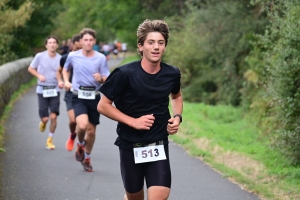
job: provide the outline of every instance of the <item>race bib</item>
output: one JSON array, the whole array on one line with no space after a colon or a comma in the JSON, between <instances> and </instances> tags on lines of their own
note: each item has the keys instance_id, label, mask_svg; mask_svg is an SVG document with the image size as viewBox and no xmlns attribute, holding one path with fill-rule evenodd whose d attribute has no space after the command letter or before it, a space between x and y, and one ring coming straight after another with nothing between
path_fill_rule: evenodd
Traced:
<instances>
[{"instance_id":1,"label":"race bib","mask_svg":"<svg viewBox=\"0 0 300 200\"><path fill-rule=\"evenodd\" d=\"M95 99L95 87L93 86L80 86L78 92L78 98L83 99Z\"/></svg>"},{"instance_id":2,"label":"race bib","mask_svg":"<svg viewBox=\"0 0 300 200\"><path fill-rule=\"evenodd\" d=\"M157 145L155 146L150 146L134 148L133 151L134 151L134 155L135 163L137 164L139 163L152 162L160 160L165 160L166 158L164 147L164 145Z\"/></svg>"},{"instance_id":3,"label":"race bib","mask_svg":"<svg viewBox=\"0 0 300 200\"><path fill-rule=\"evenodd\" d=\"M56 86L43 86L43 97L45 98L49 97L53 97L57 96Z\"/></svg>"}]
</instances>

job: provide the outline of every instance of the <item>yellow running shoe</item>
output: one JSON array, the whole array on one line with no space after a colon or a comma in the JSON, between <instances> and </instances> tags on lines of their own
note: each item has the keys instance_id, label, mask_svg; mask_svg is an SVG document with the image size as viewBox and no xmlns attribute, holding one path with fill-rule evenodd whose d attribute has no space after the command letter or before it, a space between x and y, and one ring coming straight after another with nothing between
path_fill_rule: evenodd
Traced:
<instances>
[{"instance_id":1,"label":"yellow running shoe","mask_svg":"<svg viewBox=\"0 0 300 200\"><path fill-rule=\"evenodd\" d=\"M42 122L39 123L39 128L41 132L44 132L46 128L46 124Z\"/></svg>"},{"instance_id":2,"label":"yellow running shoe","mask_svg":"<svg viewBox=\"0 0 300 200\"><path fill-rule=\"evenodd\" d=\"M47 141L46 142L46 149L53 150L55 149L55 146L52 141L52 137L48 137Z\"/></svg>"}]
</instances>

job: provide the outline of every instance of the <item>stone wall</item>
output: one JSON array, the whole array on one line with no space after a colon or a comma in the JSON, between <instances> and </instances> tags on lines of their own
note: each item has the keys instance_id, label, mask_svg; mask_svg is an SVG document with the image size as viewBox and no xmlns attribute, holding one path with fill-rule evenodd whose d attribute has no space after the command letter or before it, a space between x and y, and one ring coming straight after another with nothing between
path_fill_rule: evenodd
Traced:
<instances>
[{"instance_id":1,"label":"stone wall","mask_svg":"<svg viewBox=\"0 0 300 200\"><path fill-rule=\"evenodd\" d=\"M33 58L34 57L28 57L4 64L0 67L0 116L2 115L5 107L10 100L11 97L14 92L15 91L19 89L20 85L26 83L32 79L33 77L27 70Z\"/></svg>"}]
</instances>

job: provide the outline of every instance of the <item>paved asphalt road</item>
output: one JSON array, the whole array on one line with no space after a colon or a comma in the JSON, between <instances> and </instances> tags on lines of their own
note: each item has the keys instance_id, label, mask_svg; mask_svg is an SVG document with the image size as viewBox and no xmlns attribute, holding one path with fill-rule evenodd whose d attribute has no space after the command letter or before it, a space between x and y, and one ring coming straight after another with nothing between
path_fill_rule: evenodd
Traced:
<instances>
[{"instance_id":1,"label":"paved asphalt road","mask_svg":"<svg viewBox=\"0 0 300 200\"><path fill-rule=\"evenodd\" d=\"M38 114L37 99L34 87L29 92L24 95L15 105L13 110L6 124L6 136L5 145L6 153L0 153L0 170L1 174L0 188L2 188L0 195L0 200L122 200L124 191L120 174L119 165L118 148L113 145L116 135L116 122L102 116L100 120L101 124L97 128L97 133L96 140L93 151L91 155L91 159L94 170L92 173L84 172L80 163L75 160L74 156L75 150L68 152L65 148L65 143L69 135L68 124L68 119L65 104L63 100L64 92L61 92L61 101L60 114L58 118L58 125L54 138L55 150L51 151L45 149L49 123L45 132L41 133L38 128L39 120ZM258 197L241 189L238 185L232 183L213 170L207 165L198 159L190 156L181 148L174 143L170 143L170 159L172 171L172 188L169 200L258 200ZM118 61L109 61L110 67L118 65Z\"/></svg>"}]
</instances>

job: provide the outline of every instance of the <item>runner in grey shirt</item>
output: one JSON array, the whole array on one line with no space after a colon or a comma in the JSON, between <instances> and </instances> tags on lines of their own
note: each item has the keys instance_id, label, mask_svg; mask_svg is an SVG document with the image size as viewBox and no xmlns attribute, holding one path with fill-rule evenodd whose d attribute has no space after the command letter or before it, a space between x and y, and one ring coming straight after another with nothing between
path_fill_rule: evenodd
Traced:
<instances>
[{"instance_id":1,"label":"runner in grey shirt","mask_svg":"<svg viewBox=\"0 0 300 200\"><path fill-rule=\"evenodd\" d=\"M90 154L92 150L95 139L96 125L100 124L99 119L100 115L97 110L97 105L100 99L100 94L99 89L109 75L108 65L107 67L106 57L102 54L93 50L92 48L96 41L96 34L93 29L85 28L80 32L82 49L75 52L70 53L64 66L63 73L63 77L65 81L65 90L73 90L72 101L77 126L76 127L76 132L78 139L77 149L75 155L77 161L81 162L85 171L92 172L93 170L90 160ZM68 81L71 69L73 69L73 75L72 84Z\"/></svg>"},{"instance_id":2,"label":"runner in grey shirt","mask_svg":"<svg viewBox=\"0 0 300 200\"><path fill-rule=\"evenodd\" d=\"M39 126L41 132L45 132L46 125L49 119L49 109L50 111L50 123L49 134L48 138L46 142L46 148L52 150L56 148L52 141L53 136L56 128L57 122L57 117L59 114L59 106L60 102L59 98L60 94L60 90L58 87L58 83L56 79L56 72L58 68L61 55L56 52L58 45L58 39L54 36L48 36L45 41L46 51L38 53L33 60L30 65L28 69L29 73L38 78L38 84L36 90L38 97L39 115L41 120Z\"/></svg>"}]
</instances>

